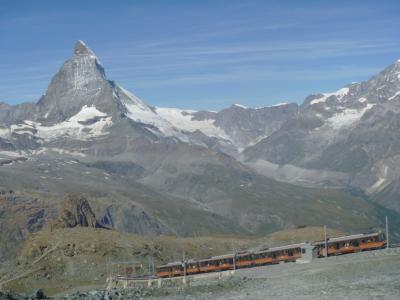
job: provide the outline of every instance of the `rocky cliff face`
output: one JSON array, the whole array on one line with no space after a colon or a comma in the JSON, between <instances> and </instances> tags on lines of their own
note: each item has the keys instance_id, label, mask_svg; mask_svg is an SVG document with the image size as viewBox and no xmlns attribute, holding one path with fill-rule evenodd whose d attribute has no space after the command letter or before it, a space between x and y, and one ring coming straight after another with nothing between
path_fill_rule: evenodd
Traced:
<instances>
[{"instance_id":1,"label":"rocky cliff face","mask_svg":"<svg viewBox=\"0 0 400 300\"><path fill-rule=\"evenodd\" d=\"M115 118L126 112L117 93L115 84L107 80L104 70L99 60L96 56L82 41L78 41L75 46L74 53L74 57L66 61L58 72L53 78L45 94L38 102L39 114L37 119L46 124L60 123L79 113L84 106L101 108L102 113L104 113Z\"/></svg>"},{"instance_id":2,"label":"rocky cliff face","mask_svg":"<svg viewBox=\"0 0 400 300\"><path fill-rule=\"evenodd\" d=\"M64 203L59 212L58 216L51 224L51 228L66 228L83 227L102 228L103 226L98 222L94 213L92 210L88 201L85 197L81 195L76 194L74 195L68 195Z\"/></svg>"}]
</instances>

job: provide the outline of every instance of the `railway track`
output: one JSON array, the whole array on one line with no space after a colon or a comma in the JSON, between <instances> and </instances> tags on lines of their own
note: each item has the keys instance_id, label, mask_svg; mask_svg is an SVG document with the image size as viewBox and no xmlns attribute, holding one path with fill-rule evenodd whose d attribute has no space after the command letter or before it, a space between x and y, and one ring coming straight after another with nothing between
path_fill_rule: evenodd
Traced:
<instances>
[{"instance_id":1,"label":"railway track","mask_svg":"<svg viewBox=\"0 0 400 300\"><path fill-rule=\"evenodd\" d=\"M309 261L314 258L320 258L328 256L334 256L387 248L385 235L381 232L373 232L330 238L323 240L289 245L271 248L267 248L256 251L249 250L241 252L211 257L206 259L198 260L176 261L157 267L156 276L160 278L167 278L224 271L227 270L234 270L244 268L250 268L259 266L277 264L285 262L300 261Z\"/></svg>"},{"instance_id":2,"label":"railway track","mask_svg":"<svg viewBox=\"0 0 400 300\"><path fill-rule=\"evenodd\" d=\"M309 243L294 244L285 246L270 248L265 248L257 251L251 250L211 257L206 259L196 260L191 259L182 261L178 261L157 267L155 273L150 273L143 275L129 274L126 270L113 277L118 280L133 280L137 281L161 278L167 278L182 277L199 274L204 274L231 270L251 268L256 267L297 261L308 262L315 258L322 258L326 256L335 256L381 249L386 249L386 240L385 235L381 232L373 232L375 233L358 234L327 239L326 241L316 241ZM391 244L390 248L399 248L400 244Z\"/></svg>"}]
</instances>

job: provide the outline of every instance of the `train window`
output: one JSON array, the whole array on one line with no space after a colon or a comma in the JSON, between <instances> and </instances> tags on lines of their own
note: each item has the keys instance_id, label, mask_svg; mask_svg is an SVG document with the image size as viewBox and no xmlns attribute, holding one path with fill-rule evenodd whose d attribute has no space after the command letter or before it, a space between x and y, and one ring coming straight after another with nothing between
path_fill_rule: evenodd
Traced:
<instances>
[{"instance_id":1,"label":"train window","mask_svg":"<svg viewBox=\"0 0 400 300\"><path fill-rule=\"evenodd\" d=\"M302 254L305 254L306 253L306 249L302 248L301 251Z\"/></svg>"}]
</instances>

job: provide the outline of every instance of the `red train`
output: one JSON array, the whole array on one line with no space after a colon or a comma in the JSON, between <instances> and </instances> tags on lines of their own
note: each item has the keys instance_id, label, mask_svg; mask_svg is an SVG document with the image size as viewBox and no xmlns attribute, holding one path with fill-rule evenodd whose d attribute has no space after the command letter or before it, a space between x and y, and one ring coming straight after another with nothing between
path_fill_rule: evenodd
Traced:
<instances>
[{"instance_id":1,"label":"red train","mask_svg":"<svg viewBox=\"0 0 400 300\"><path fill-rule=\"evenodd\" d=\"M383 233L371 233L369 234L360 234L348 236L334 238L328 239L327 244L328 252L328 256L340 255L345 254L358 252L372 250L381 249L386 247L386 241L385 237ZM318 257L324 257L326 253L325 252L325 241L317 241L311 244L316 247Z\"/></svg>"},{"instance_id":2,"label":"red train","mask_svg":"<svg viewBox=\"0 0 400 300\"><path fill-rule=\"evenodd\" d=\"M222 271L274 264L278 264L281 262L294 262L306 255L306 251L312 251L313 257L321 257L325 256L325 241L316 241L309 244L304 243L264 249L257 251L248 251L218 256L200 260L189 260L185 262L175 262L156 267L156 276L159 278L165 278L188 275ZM386 248L386 240L384 234L377 232L378 233L360 234L327 239L328 251L328 256L337 255Z\"/></svg>"}]
</instances>

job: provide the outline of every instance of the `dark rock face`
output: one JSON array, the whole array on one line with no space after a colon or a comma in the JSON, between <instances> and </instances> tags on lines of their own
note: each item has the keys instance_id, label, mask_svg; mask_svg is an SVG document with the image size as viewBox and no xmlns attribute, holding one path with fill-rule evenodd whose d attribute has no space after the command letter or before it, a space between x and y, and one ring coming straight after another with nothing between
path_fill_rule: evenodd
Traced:
<instances>
[{"instance_id":1,"label":"dark rock face","mask_svg":"<svg viewBox=\"0 0 400 300\"><path fill-rule=\"evenodd\" d=\"M242 152L248 161L257 160L261 157L266 160L280 165L289 164L294 164L298 163L308 155L308 151L312 151L308 145L306 139L307 135L306 133L321 126L322 122L319 118L304 116L298 118L287 120L280 129L270 135L269 137L262 140L260 142L253 146L247 148Z\"/></svg>"},{"instance_id":2,"label":"dark rock face","mask_svg":"<svg viewBox=\"0 0 400 300\"><path fill-rule=\"evenodd\" d=\"M21 122L25 120L34 118L35 114L37 111L37 107L35 103L26 103L14 105L10 105L5 103L0 103L0 125L9 125Z\"/></svg>"},{"instance_id":3,"label":"dark rock face","mask_svg":"<svg viewBox=\"0 0 400 300\"><path fill-rule=\"evenodd\" d=\"M122 209L115 205L107 207L103 215L100 220L103 225L110 228L129 228L130 231L139 234L147 235L151 235L172 234L173 232L155 217L144 210L144 209L134 205Z\"/></svg>"},{"instance_id":4,"label":"dark rock face","mask_svg":"<svg viewBox=\"0 0 400 300\"><path fill-rule=\"evenodd\" d=\"M89 49L83 41L80 40L75 44L74 53L77 56L83 56L90 55L95 56L95 55L92 50Z\"/></svg>"},{"instance_id":5,"label":"dark rock face","mask_svg":"<svg viewBox=\"0 0 400 300\"><path fill-rule=\"evenodd\" d=\"M44 96L39 100L38 105L40 113L38 117L40 121L46 124L57 123L61 122L78 113L83 106L95 106L101 109L102 112L109 114L115 117L118 115L118 99L116 99L113 85L107 81L104 70L95 54L80 41L75 45L75 56L65 62L58 72L53 78Z\"/></svg>"},{"instance_id":6,"label":"dark rock face","mask_svg":"<svg viewBox=\"0 0 400 300\"><path fill-rule=\"evenodd\" d=\"M60 210L57 219L52 222L51 225L52 228L71 228L79 226L84 227L102 228L102 227L97 220L95 215L92 210L89 203L86 198L81 195L68 195L63 206Z\"/></svg>"},{"instance_id":7,"label":"dark rock face","mask_svg":"<svg viewBox=\"0 0 400 300\"><path fill-rule=\"evenodd\" d=\"M9 151L15 151L16 149L14 145L8 140L3 138L0 138L0 150Z\"/></svg>"},{"instance_id":8,"label":"dark rock face","mask_svg":"<svg viewBox=\"0 0 400 300\"><path fill-rule=\"evenodd\" d=\"M37 289L34 293L33 295L34 299L47 299L47 298L43 290L44 289Z\"/></svg>"},{"instance_id":9,"label":"dark rock face","mask_svg":"<svg viewBox=\"0 0 400 300\"><path fill-rule=\"evenodd\" d=\"M223 129L236 142L234 143L240 146L245 146L261 137L267 136L278 130L286 121L296 116L298 112L298 105L294 103L290 104L283 104L278 106L266 107L256 109L250 108L246 108L234 105L217 113L216 118L215 125Z\"/></svg>"}]
</instances>

